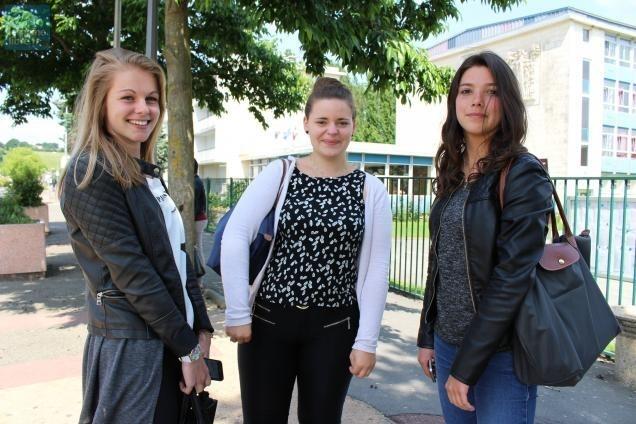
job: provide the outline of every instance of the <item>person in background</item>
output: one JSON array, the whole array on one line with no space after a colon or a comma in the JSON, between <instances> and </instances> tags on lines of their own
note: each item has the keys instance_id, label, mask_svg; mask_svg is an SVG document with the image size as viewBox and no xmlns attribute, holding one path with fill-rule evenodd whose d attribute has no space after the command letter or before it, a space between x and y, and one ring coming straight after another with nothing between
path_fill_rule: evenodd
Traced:
<instances>
[{"instance_id":1,"label":"person in background","mask_svg":"<svg viewBox=\"0 0 636 424\"><path fill-rule=\"evenodd\" d=\"M194 189L195 193L194 204L194 217L195 223L197 252L199 264L203 264L205 263L203 255L203 233L208 224L207 213L207 198L205 189L202 181L198 174L198 162L194 159L194 174L195 172L194 181L195 184ZM202 288L202 282L199 277L199 284ZM200 268L205 269L202 265Z\"/></svg>"},{"instance_id":2,"label":"person in background","mask_svg":"<svg viewBox=\"0 0 636 424\"><path fill-rule=\"evenodd\" d=\"M348 88L334 78L318 78L305 107L304 128L311 141L312 153L297 160L292 158L287 169L279 159L268 165L247 188L227 223L222 241L221 256L222 276L226 300L226 331L232 341L238 342L238 358L244 423L287 424L294 382L298 385L298 418L300 423L334 424L340 422L345 398L352 375L362 378L368 376L375 366L375 353L387 292L392 218L388 193L380 180L347 163L346 151L355 128L355 109L353 97ZM274 206L276 210L275 226L276 232L268 260L250 289L249 280L249 247L263 219ZM280 200L274 205L282 180Z\"/></svg>"},{"instance_id":3,"label":"person in background","mask_svg":"<svg viewBox=\"0 0 636 424\"><path fill-rule=\"evenodd\" d=\"M483 52L467 58L458 69L452 81L447 103L447 117L442 129L442 142L435 159L437 174L435 185L436 197L430 215L430 246L427 279L417 343L419 347L418 361L428 377L434 378L431 371L436 368L438 389L445 422L449 424L468 423L533 423L535 414L537 387L521 383L514 374L511 347L511 333L515 316L533 282L535 269L542 255L547 231L547 215L551 209L552 185L541 164L523 147L527 126L526 113L517 80L505 61L492 52ZM505 190L503 211L499 206L498 186L500 171L512 162Z\"/></svg>"},{"instance_id":4,"label":"person in background","mask_svg":"<svg viewBox=\"0 0 636 424\"><path fill-rule=\"evenodd\" d=\"M203 298L184 248L185 234L181 218L160 176L160 169L151 163L154 148L165 111L165 75L157 63L141 54L118 48L98 52L89 70L76 106L73 151L60 182L60 201L74 252L85 277L88 318L88 334L85 345L82 371L83 401L79 423L108 424L150 423L173 424L178 422L183 393L200 392L211 382L203 357L209 354L212 329Z\"/></svg>"}]
</instances>

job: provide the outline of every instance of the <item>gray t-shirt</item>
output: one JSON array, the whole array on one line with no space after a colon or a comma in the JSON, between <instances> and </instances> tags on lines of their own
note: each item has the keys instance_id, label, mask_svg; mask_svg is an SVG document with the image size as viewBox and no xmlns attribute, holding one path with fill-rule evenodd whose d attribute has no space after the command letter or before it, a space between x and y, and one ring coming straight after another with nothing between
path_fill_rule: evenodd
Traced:
<instances>
[{"instance_id":1,"label":"gray t-shirt","mask_svg":"<svg viewBox=\"0 0 636 424\"><path fill-rule=\"evenodd\" d=\"M474 313L467 273L465 245L463 231L462 213L470 190L467 186L462 186L453 193L441 217L439 238L437 244L438 266L439 277L436 297L437 307L437 315L434 327L435 333L445 342L455 345L460 345L473 317Z\"/></svg>"}]
</instances>

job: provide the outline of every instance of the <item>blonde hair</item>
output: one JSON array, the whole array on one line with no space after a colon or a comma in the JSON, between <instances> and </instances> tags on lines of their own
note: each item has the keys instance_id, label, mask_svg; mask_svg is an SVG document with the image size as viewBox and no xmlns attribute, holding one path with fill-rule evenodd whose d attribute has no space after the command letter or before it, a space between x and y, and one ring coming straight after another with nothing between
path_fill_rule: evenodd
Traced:
<instances>
[{"instance_id":1,"label":"blonde hair","mask_svg":"<svg viewBox=\"0 0 636 424\"><path fill-rule=\"evenodd\" d=\"M95 58L88 72L82 89L75 106L75 122L71 137L72 147L71 160L64 171L59 186L61 192L64 186L63 182L71 168L75 169L74 161L82 155L88 155L88 164L86 172L79 183L75 171L73 176L80 190L90 184L98 161L103 168L125 189L145 181L139 165L134 157L106 131L106 98L116 72L133 67L150 73L155 77L159 91L158 101L160 112L157 122L147 141L141 144L141 153L140 158L152 163L154 147L160 133L165 111L165 91L166 82L163 70L156 62L141 54L120 48L113 48L95 53Z\"/></svg>"}]
</instances>

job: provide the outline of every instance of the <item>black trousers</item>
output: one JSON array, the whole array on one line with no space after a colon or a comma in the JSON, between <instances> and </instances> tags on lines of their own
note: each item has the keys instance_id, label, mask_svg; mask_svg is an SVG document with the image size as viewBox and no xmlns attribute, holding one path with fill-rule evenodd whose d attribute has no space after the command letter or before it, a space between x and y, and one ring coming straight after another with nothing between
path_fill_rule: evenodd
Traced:
<instances>
[{"instance_id":1,"label":"black trousers","mask_svg":"<svg viewBox=\"0 0 636 424\"><path fill-rule=\"evenodd\" d=\"M301 424L340 424L343 406L351 378L349 356L358 330L359 312L357 305L343 308L310 308L284 307L259 301L254 306L252 321L252 342L238 345L238 359L244 424L278 424L287 423L291 398L295 380L298 386L298 419Z\"/></svg>"}]
</instances>

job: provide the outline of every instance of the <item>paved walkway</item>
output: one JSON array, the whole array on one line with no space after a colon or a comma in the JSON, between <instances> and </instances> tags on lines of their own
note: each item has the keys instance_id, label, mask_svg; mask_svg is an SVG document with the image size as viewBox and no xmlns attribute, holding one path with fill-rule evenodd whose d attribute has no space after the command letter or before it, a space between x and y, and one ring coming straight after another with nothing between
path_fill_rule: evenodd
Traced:
<instances>
[{"instance_id":1,"label":"paved walkway","mask_svg":"<svg viewBox=\"0 0 636 424\"><path fill-rule=\"evenodd\" d=\"M69 245L64 222L56 204L50 204L51 233L47 238L47 277L39 280L7 279L0 281L0 424L19 423L44 423L57 424L77 422L81 401L81 357L85 335L84 282ZM343 423L442 423L435 387L424 378L416 363L415 335L417 330L420 301L390 292L384 319L378 353L378 364L372 376L366 379L354 379L345 406ZM613 373L613 364L598 363L575 389L540 388L537 423L633 423L636 416L636 393L616 383ZM213 356L224 361L225 382L214 382L209 390L219 401L216 423L241 423L241 417L235 346L223 334L223 311L212 305L208 311L215 327L220 330L213 341ZM220 284L211 271L205 277L206 287L222 292ZM290 412L290 422L295 422L295 409Z\"/></svg>"}]
</instances>

